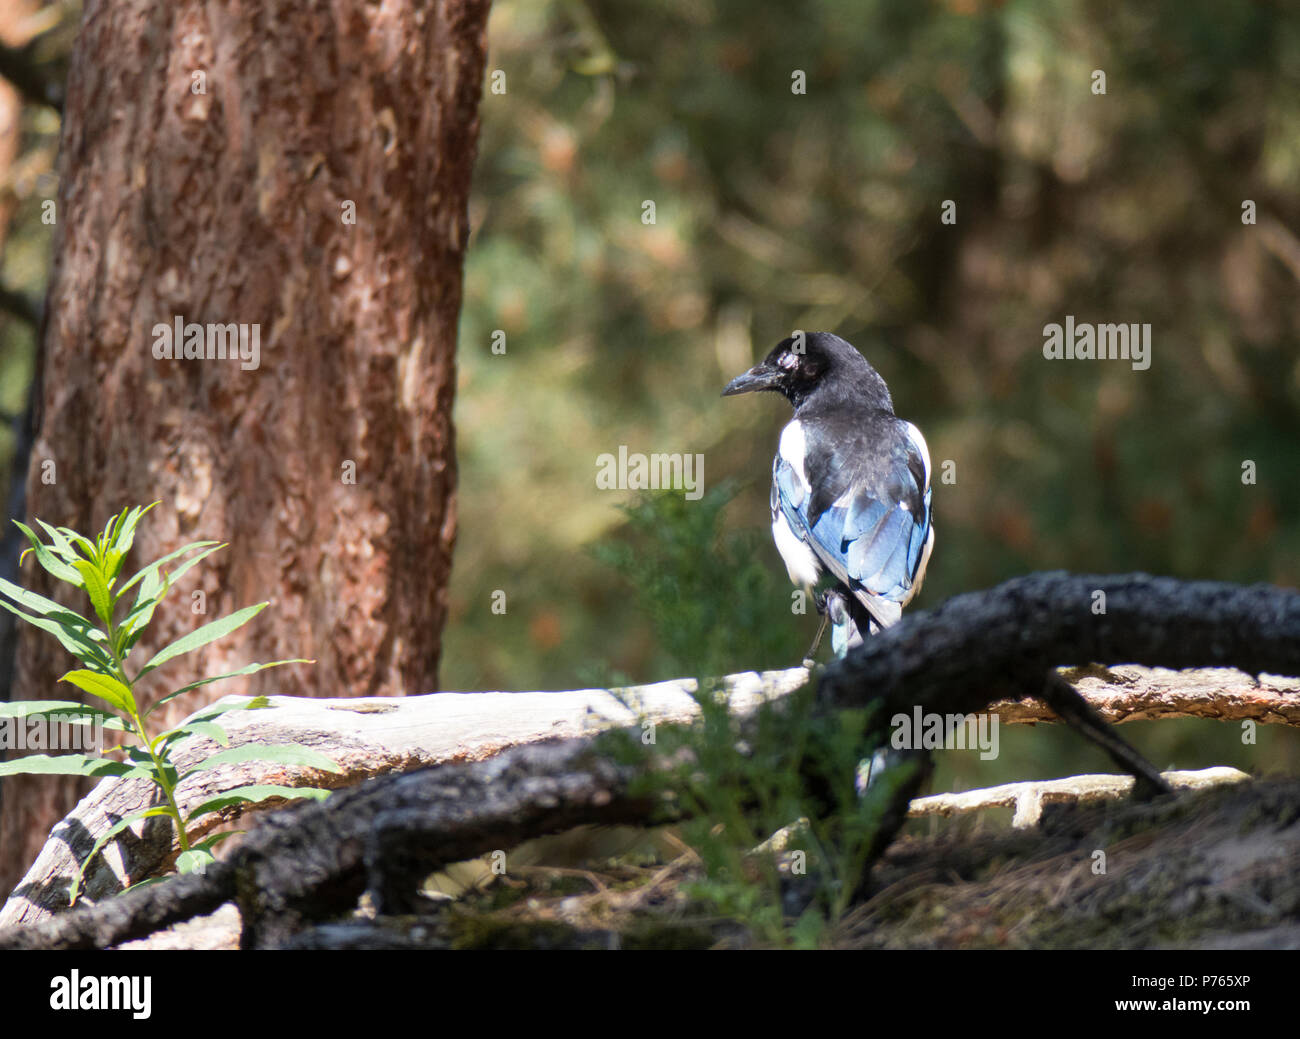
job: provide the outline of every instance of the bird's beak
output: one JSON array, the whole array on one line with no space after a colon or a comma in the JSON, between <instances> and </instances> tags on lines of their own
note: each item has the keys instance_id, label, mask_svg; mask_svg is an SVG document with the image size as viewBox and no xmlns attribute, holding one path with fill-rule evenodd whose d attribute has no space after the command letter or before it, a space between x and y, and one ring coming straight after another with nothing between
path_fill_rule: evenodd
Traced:
<instances>
[{"instance_id":1,"label":"bird's beak","mask_svg":"<svg viewBox=\"0 0 1300 1039\"><path fill-rule=\"evenodd\" d=\"M738 376L729 383L722 392L722 396L726 396L763 390L771 390L776 389L780 371L774 367L761 362L748 371Z\"/></svg>"}]
</instances>

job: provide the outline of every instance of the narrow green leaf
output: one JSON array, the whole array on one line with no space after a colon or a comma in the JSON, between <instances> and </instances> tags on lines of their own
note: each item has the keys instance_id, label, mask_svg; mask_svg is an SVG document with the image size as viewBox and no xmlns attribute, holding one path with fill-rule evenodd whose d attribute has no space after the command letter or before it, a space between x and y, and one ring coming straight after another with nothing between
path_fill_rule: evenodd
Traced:
<instances>
[{"instance_id":1,"label":"narrow green leaf","mask_svg":"<svg viewBox=\"0 0 1300 1039\"><path fill-rule=\"evenodd\" d=\"M132 689L115 677L86 670L77 670L66 673L59 681L66 681L88 693L106 701L119 710L129 715L134 715L136 711L136 704Z\"/></svg>"},{"instance_id":2,"label":"narrow green leaf","mask_svg":"<svg viewBox=\"0 0 1300 1039\"><path fill-rule=\"evenodd\" d=\"M174 785L175 779L175 769L167 760L162 760L160 768L142 747L134 746L127 746L122 748L132 767L132 777L147 778L157 785L162 786L159 780L160 774L170 783Z\"/></svg>"},{"instance_id":3,"label":"narrow green leaf","mask_svg":"<svg viewBox=\"0 0 1300 1039\"><path fill-rule=\"evenodd\" d=\"M153 759L142 746L128 746L123 748L127 756L135 766L135 774L151 779L157 786L168 785L174 788L179 780L175 765L164 757L160 757L159 763L155 764Z\"/></svg>"},{"instance_id":4,"label":"narrow green leaf","mask_svg":"<svg viewBox=\"0 0 1300 1039\"><path fill-rule=\"evenodd\" d=\"M124 509L111 517L105 527L103 535L104 541L106 545L110 545L114 543L117 532L121 527L126 518L135 509Z\"/></svg>"},{"instance_id":5,"label":"narrow green leaf","mask_svg":"<svg viewBox=\"0 0 1300 1039\"><path fill-rule=\"evenodd\" d=\"M175 571L170 573L156 569L146 575L140 586L135 604L123 622L123 627L130 625L130 634L121 640L119 653L123 658L130 652L151 620L154 612L180 577L210 554L226 546L218 543L197 543L187 547L184 551L205 544L212 545L182 563ZM130 586L129 582L118 595L124 594Z\"/></svg>"},{"instance_id":6,"label":"narrow green leaf","mask_svg":"<svg viewBox=\"0 0 1300 1039\"><path fill-rule=\"evenodd\" d=\"M208 720L194 720L167 731L154 738L152 745L156 752L159 745L167 745L191 735L201 735L209 737L223 747L229 746L229 738L225 731L218 725Z\"/></svg>"},{"instance_id":7,"label":"narrow green leaf","mask_svg":"<svg viewBox=\"0 0 1300 1039\"><path fill-rule=\"evenodd\" d=\"M26 608L46 617L45 624L14 609L0 599L0 605L33 624L56 635L67 650L85 663L92 663L106 669L110 660L98 644L106 636L82 615L40 595L0 578L0 595L7 596ZM48 622L53 622L56 627L49 627Z\"/></svg>"},{"instance_id":8,"label":"narrow green leaf","mask_svg":"<svg viewBox=\"0 0 1300 1039\"><path fill-rule=\"evenodd\" d=\"M36 522L45 530L51 541L50 550L66 562L71 563L79 557L70 543L59 530L37 517Z\"/></svg>"},{"instance_id":9,"label":"narrow green leaf","mask_svg":"<svg viewBox=\"0 0 1300 1039\"><path fill-rule=\"evenodd\" d=\"M125 660L141 637L146 629L143 625L132 632L129 637L123 641L119 650L119 659Z\"/></svg>"},{"instance_id":10,"label":"narrow green leaf","mask_svg":"<svg viewBox=\"0 0 1300 1039\"><path fill-rule=\"evenodd\" d=\"M153 767L153 759L143 747L138 745L126 745L122 749L128 759L138 765Z\"/></svg>"},{"instance_id":11,"label":"narrow green leaf","mask_svg":"<svg viewBox=\"0 0 1300 1039\"><path fill-rule=\"evenodd\" d=\"M89 620L72 610L54 601L0 578L0 593L12 599L24 608L59 621L70 626L81 626L88 630L96 630Z\"/></svg>"},{"instance_id":12,"label":"narrow green leaf","mask_svg":"<svg viewBox=\"0 0 1300 1039\"><path fill-rule=\"evenodd\" d=\"M100 708L72 701L28 700L21 701L0 702L0 717L8 717L23 718L51 713L74 713L99 714L109 717L117 717Z\"/></svg>"},{"instance_id":13,"label":"narrow green leaf","mask_svg":"<svg viewBox=\"0 0 1300 1039\"><path fill-rule=\"evenodd\" d=\"M261 802L274 797L292 800L298 798L307 798L320 801L326 799L332 791L315 787L292 787L280 785L248 785L227 791L199 805L186 816L186 826L204 814L217 811L238 803Z\"/></svg>"},{"instance_id":14,"label":"narrow green leaf","mask_svg":"<svg viewBox=\"0 0 1300 1039\"><path fill-rule=\"evenodd\" d=\"M55 577L77 587L81 587L81 576L75 568L56 557L45 544L40 541L33 531L21 522L14 520L15 525L26 535L30 542L39 564Z\"/></svg>"},{"instance_id":15,"label":"narrow green leaf","mask_svg":"<svg viewBox=\"0 0 1300 1039\"><path fill-rule=\"evenodd\" d=\"M156 574L160 568L175 559L193 550L210 546L225 547L222 543L211 541L200 541L182 547L147 565L131 577L120 589L119 594L124 593L133 587L151 573Z\"/></svg>"},{"instance_id":16,"label":"narrow green leaf","mask_svg":"<svg viewBox=\"0 0 1300 1039\"><path fill-rule=\"evenodd\" d=\"M161 650L142 668L137 677L142 676L178 656L197 649L229 634L245 624L265 608L270 602L265 602L239 610L228 616L206 624L184 636Z\"/></svg>"},{"instance_id":17,"label":"narrow green leaf","mask_svg":"<svg viewBox=\"0 0 1300 1039\"><path fill-rule=\"evenodd\" d=\"M204 685L231 678L253 674L260 671L284 665L300 663L314 664L315 660L301 659L292 659L264 663L254 663L236 671L220 675L208 677L189 684L161 698L148 710L151 711L177 697Z\"/></svg>"},{"instance_id":18,"label":"narrow green leaf","mask_svg":"<svg viewBox=\"0 0 1300 1039\"><path fill-rule=\"evenodd\" d=\"M228 830L209 835L192 845L193 848L210 851L223 841L232 837L241 835L247 831L240 830Z\"/></svg>"},{"instance_id":19,"label":"narrow green leaf","mask_svg":"<svg viewBox=\"0 0 1300 1039\"><path fill-rule=\"evenodd\" d=\"M140 520L161 502L156 500L147 506L134 509L121 525L119 529L114 531L112 541L115 547L122 553L123 557L128 553L133 544L136 528Z\"/></svg>"},{"instance_id":20,"label":"narrow green leaf","mask_svg":"<svg viewBox=\"0 0 1300 1039\"><path fill-rule=\"evenodd\" d=\"M294 745L266 745L250 743L214 753L182 775L182 779L201 771L209 770L224 764L251 761L261 761L300 765L338 774L343 770L329 758L308 748Z\"/></svg>"},{"instance_id":21,"label":"narrow green leaf","mask_svg":"<svg viewBox=\"0 0 1300 1039\"><path fill-rule=\"evenodd\" d=\"M188 570L225 545L219 544L200 552L191 558L186 560L172 572L161 571L161 578L156 574L149 576L141 585L137 598L136 607L145 607L143 615L135 625L138 630L148 624L157 605L163 601L171 589Z\"/></svg>"},{"instance_id":22,"label":"narrow green leaf","mask_svg":"<svg viewBox=\"0 0 1300 1039\"><path fill-rule=\"evenodd\" d=\"M96 564L82 560L77 560L74 565L82 577L84 587L94 609L105 625L110 625L112 620L113 600L109 592L104 575Z\"/></svg>"},{"instance_id":23,"label":"narrow green leaf","mask_svg":"<svg viewBox=\"0 0 1300 1039\"><path fill-rule=\"evenodd\" d=\"M105 729L124 730L127 726L114 714L96 706L68 701L24 701L0 702L0 717L8 717L25 719L50 715L82 717L92 722L101 721Z\"/></svg>"},{"instance_id":24,"label":"narrow green leaf","mask_svg":"<svg viewBox=\"0 0 1300 1039\"><path fill-rule=\"evenodd\" d=\"M124 889L123 893L134 892L149 887L165 883L171 876L162 876L160 877L150 877L130 885Z\"/></svg>"},{"instance_id":25,"label":"narrow green leaf","mask_svg":"<svg viewBox=\"0 0 1300 1039\"><path fill-rule=\"evenodd\" d=\"M207 557L222 548L227 547L225 543L218 543L201 551L196 555L186 560L171 572L161 571L162 576L160 580L156 574L142 583L140 592L137 597L137 605L145 602L152 598L155 602L160 602L185 573Z\"/></svg>"},{"instance_id":26,"label":"narrow green leaf","mask_svg":"<svg viewBox=\"0 0 1300 1039\"><path fill-rule=\"evenodd\" d=\"M114 647L120 659L125 660L131 649L143 634L159 601L158 599L151 599L136 604L126 615L117 626L115 632L116 645Z\"/></svg>"},{"instance_id":27,"label":"narrow green leaf","mask_svg":"<svg viewBox=\"0 0 1300 1039\"><path fill-rule=\"evenodd\" d=\"M208 720L233 711L268 709L271 705L269 699L264 696L256 696L243 701L237 700L231 703L225 703L219 702L201 710L192 715L190 720Z\"/></svg>"},{"instance_id":28,"label":"narrow green leaf","mask_svg":"<svg viewBox=\"0 0 1300 1039\"><path fill-rule=\"evenodd\" d=\"M86 560L94 562L97 556L96 546L85 537L77 532L65 527L60 527L59 530L75 545L81 549L81 553Z\"/></svg>"},{"instance_id":29,"label":"narrow green leaf","mask_svg":"<svg viewBox=\"0 0 1300 1039\"><path fill-rule=\"evenodd\" d=\"M197 554L186 560L173 570L166 572L166 581L168 585L175 586L181 577L197 564L212 554L228 546L228 543L216 543L204 549Z\"/></svg>"},{"instance_id":30,"label":"narrow green leaf","mask_svg":"<svg viewBox=\"0 0 1300 1039\"><path fill-rule=\"evenodd\" d=\"M109 548L105 554L104 572L107 580L107 584L110 590L118 575L126 555L116 548Z\"/></svg>"},{"instance_id":31,"label":"narrow green leaf","mask_svg":"<svg viewBox=\"0 0 1300 1039\"><path fill-rule=\"evenodd\" d=\"M153 505L142 509L138 507L126 509L111 519L105 529L104 572L110 587L119 575L133 541L135 527L139 520Z\"/></svg>"},{"instance_id":32,"label":"narrow green leaf","mask_svg":"<svg viewBox=\"0 0 1300 1039\"><path fill-rule=\"evenodd\" d=\"M132 778L142 775L135 767L127 763L81 755L70 754L57 756L43 755L32 755L0 762L0 776L23 774L34 775L67 775L96 777L113 776L124 778Z\"/></svg>"},{"instance_id":33,"label":"narrow green leaf","mask_svg":"<svg viewBox=\"0 0 1300 1039\"><path fill-rule=\"evenodd\" d=\"M112 663L108 655L90 638L94 634L99 634L96 629L88 629L84 635L80 630L57 623L45 617L34 617L19 610L0 598L0 606L31 624L54 635L67 651L89 667L97 667L106 672L111 669Z\"/></svg>"},{"instance_id":34,"label":"narrow green leaf","mask_svg":"<svg viewBox=\"0 0 1300 1039\"><path fill-rule=\"evenodd\" d=\"M118 626L119 631L132 629L135 624L136 620L146 609L151 609L158 604L153 599L136 604L132 608L122 619Z\"/></svg>"},{"instance_id":35,"label":"narrow green leaf","mask_svg":"<svg viewBox=\"0 0 1300 1039\"><path fill-rule=\"evenodd\" d=\"M70 904L75 904L85 872L98 854L105 845L134 822L151 817L170 816L170 809L166 806L156 806L122 818L115 823L97 840L90 853L77 868L70 891Z\"/></svg>"}]
</instances>

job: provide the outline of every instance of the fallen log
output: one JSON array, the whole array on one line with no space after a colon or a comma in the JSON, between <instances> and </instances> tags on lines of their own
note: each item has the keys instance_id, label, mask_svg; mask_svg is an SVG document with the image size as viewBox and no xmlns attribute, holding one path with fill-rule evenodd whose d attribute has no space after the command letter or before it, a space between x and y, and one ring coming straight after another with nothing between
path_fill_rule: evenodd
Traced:
<instances>
[{"instance_id":1,"label":"fallen log","mask_svg":"<svg viewBox=\"0 0 1300 1039\"><path fill-rule=\"evenodd\" d=\"M1028 692L1048 686L1054 665L1084 666L1138 663L1156 667L1242 667L1252 673L1300 674L1300 595L1264 586L1249 588L1205 582L1181 582L1138 575L1106 578L1037 573L980 593L957 597L932 612L914 614L826 670L819 684L819 700L825 708L882 704L887 711L915 705L942 713L979 711L1001 697L1016 702L1006 706L1020 711ZM206 897L209 912L228 897L237 876L250 876L248 855L285 853L256 841L263 828L278 833L282 819L303 820L306 811L341 812L350 801L338 796L324 805L303 807L272 818L235 851L230 863L243 862L242 873L228 862L210 868L207 878L185 878L114 901L136 907L125 918L147 921L115 927L121 941L174 910L160 910L150 894L180 885L189 912ZM660 709L695 714L688 683L662 683L657 687L666 699L656 706L654 696L620 702L621 720ZM432 870L445 860L436 820L407 811L405 839L416 833L418 868ZM475 694L463 698L551 696L550 707L560 707L560 697L582 697L584 730L612 722L604 696L619 701L615 692L587 691L581 694ZM740 676L750 708L802 685L801 671ZM24 939L5 932L0 944L46 940L74 944L104 937L92 922L77 928L65 920L53 920ZM333 866L303 880L342 892L344 899L358 890L360 864L335 858ZM525 727L507 732L491 732L477 743L442 732L443 752L462 759L519 738ZM378 713L381 728L393 725L392 708L407 701L387 702L376 712L372 701L313 701L314 705L364 716ZM304 900L290 888L272 887L264 905L246 885L240 902L275 912ZM1291 721L1294 693L1278 687L1272 706L1259 705L1261 721ZM560 818L543 796L529 822L508 830L515 837L525 837ZM50 909L50 885L39 886L16 892L15 898ZM421 752L409 749L369 766L370 774L418 759ZM325 726L298 741L329 752L325 742L334 739L333 727ZM482 835L495 823L487 818L475 821L472 804L463 823ZM1054 676L1053 681L1095 713L1086 697ZM86 849L94 837L66 831L58 839L69 845L81 836ZM568 754L590 754L589 738L574 741ZM1090 611L1099 590L1106 596L1107 611L1099 615ZM297 838L284 847L300 859L305 843ZM543 763L524 757L509 767L529 768ZM326 824L318 836L328 842L338 835ZM557 726L579 724L571 712ZM67 917L95 917L99 907ZM274 782L291 783L296 777L279 774ZM609 789L606 804L623 804ZM474 776L459 776L455 782L479 782ZM265 737L284 742L284 731ZM352 779L365 766L353 762ZM327 899L311 913L336 904ZM253 781L242 775L230 786ZM403 884L416 867L408 863ZM34 920L19 907L20 919ZM424 699L440 702L449 694ZM495 763L459 766L472 769Z\"/></svg>"},{"instance_id":2,"label":"fallen log","mask_svg":"<svg viewBox=\"0 0 1300 1039\"><path fill-rule=\"evenodd\" d=\"M204 873L178 876L165 883L127 892L96 906L64 912L42 922L0 931L0 949L100 949L141 937L175 923L209 913L233 899L241 910L243 948L274 947L289 939L308 922L341 914L354 906L369 882L374 901L386 909L401 909L430 861L438 867L516 845L525 839L587 823L657 823L675 818L674 805L649 802L629 789L642 770L613 764L595 752L592 737L517 748L487 761L422 770L405 775L383 777L339 793L325 802L308 802L268 815L225 861L210 865Z\"/></svg>"},{"instance_id":3,"label":"fallen log","mask_svg":"<svg viewBox=\"0 0 1300 1039\"><path fill-rule=\"evenodd\" d=\"M486 760L510 748L547 740L577 737L643 721L661 725L687 723L698 717L694 680L680 680L622 689L516 693L445 693L403 698L326 699L271 697L268 709L221 715L232 747L248 744L296 744L323 753L341 767L340 774L327 774L303 767L255 761L227 765L197 773L177 787L177 798L183 813L226 791L246 785L349 787L378 775L412 772L430 766ZM155 790L148 781L108 779L99 783L53 831L43 850L0 911L0 927L34 923L68 907L68 890L78 865L115 821L148 807ZM170 827L152 819L133 827L107 846L86 875L86 901L97 902L163 869L174 856L174 836ZM740 718L806 684L808 672L801 668L784 671L736 674L723 681L729 709ZM177 746L176 759L182 771L221 748L207 737L191 737ZM239 803L191 828L196 835L237 818L251 806ZM277 807L285 802L277 799L262 807Z\"/></svg>"},{"instance_id":4,"label":"fallen log","mask_svg":"<svg viewBox=\"0 0 1300 1039\"><path fill-rule=\"evenodd\" d=\"M322 699L271 697L268 710L224 715L233 746L249 743L291 743L316 749L341 765L342 774L326 775L294 766L251 761L200 773L179 789L181 808L187 810L218 794L245 784L350 786L376 775L407 772L434 765L483 760L509 748L551 738L566 738L640 721L662 724L688 723L698 717L694 680L683 679L624 689L517 693L447 693L405 698ZM1062 673L1107 722L1186 717L1300 726L1300 680L1262 674L1259 680L1229 668L1177 670L1118 665L1110 669L1080 668ZM77 866L113 821L147 807L153 788L146 782L108 779L98 784L52 832L52 837L0 912L0 927L35 922L67 907L67 890ZM173 834L165 826L140 824L106 849L87 877L87 897L92 903L122 891L128 884L156 873L173 854ZM795 668L782 671L740 673L724 678L730 709L740 717L803 686L808 671ZM988 709L1005 723L1052 723L1060 720L1043 700L1031 697L1020 701L1000 700ZM217 749L211 741L200 736L178 747L178 759L185 768ZM229 823L244 813L282 805L279 799L260 806L233 805L219 817ZM197 829L202 833L218 824L215 818Z\"/></svg>"}]
</instances>

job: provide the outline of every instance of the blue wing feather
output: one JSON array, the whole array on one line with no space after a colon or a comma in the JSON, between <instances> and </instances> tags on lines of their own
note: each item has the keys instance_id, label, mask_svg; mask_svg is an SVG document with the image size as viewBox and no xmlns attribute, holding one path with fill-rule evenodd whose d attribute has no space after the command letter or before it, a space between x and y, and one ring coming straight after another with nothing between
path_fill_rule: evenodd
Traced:
<instances>
[{"instance_id":1,"label":"blue wing feather","mask_svg":"<svg viewBox=\"0 0 1300 1039\"><path fill-rule=\"evenodd\" d=\"M931 488L918 486L917 473L907 448L901 445L885 481L855 481L810 524L810 496L801 479L790 463L778 455L774 466L772 503L774 515L779 508L795 535L811 547L818 560L871 610L880 598L899 605L907 599L918 575L931 525Z\"/></svg>"}]
</instances>

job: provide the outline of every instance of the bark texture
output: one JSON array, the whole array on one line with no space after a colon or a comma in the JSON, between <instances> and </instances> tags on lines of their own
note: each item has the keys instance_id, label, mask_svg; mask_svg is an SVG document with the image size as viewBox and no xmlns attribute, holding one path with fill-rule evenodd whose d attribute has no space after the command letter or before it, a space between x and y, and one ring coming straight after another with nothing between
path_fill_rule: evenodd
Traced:
<instances>
[{"instance_id":1,"label":"bark texture","mask_svg":"<svg viewBox=\"0 0 1300 1039\"><path fill-rule=\"evenodd\" d=\"M137 651L143 656L205 621L266 598L273 607L235 636L166 669L169 687L257 659L314 656L316 667L284 669L213 690L327 696L394 695L435 690L455 520L452 408L455 340L485 45L486 0L332 0L264 0L213 5L195 0L90 0L71 64L60 159L59 224L40 371L38 432L28 485L28 514L77 529L94 528L123 506L162 499L136 538L136 559L152 558L199 537L229 541L232 546L186 576ZM0 825L0 887L10 886L78 795L78 780L9 780ZM249 371L233 360L158 360L155 325L189 322L259 326L260 365ZM16 698L69 697L55 686L68 661L52 638L24 629L17 657ZM169 705L176 720L197 708L202 692ZM44 577L29 569L22 580L48 593ZM195 591L204 592L203 617L192 613Z\"/></svg>"}]
</instances>

